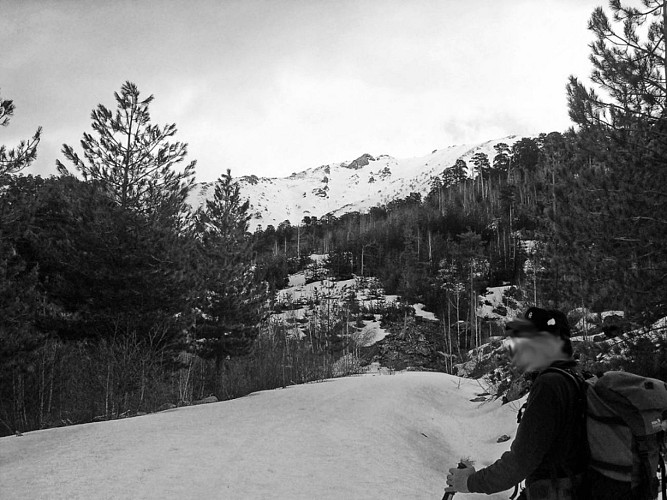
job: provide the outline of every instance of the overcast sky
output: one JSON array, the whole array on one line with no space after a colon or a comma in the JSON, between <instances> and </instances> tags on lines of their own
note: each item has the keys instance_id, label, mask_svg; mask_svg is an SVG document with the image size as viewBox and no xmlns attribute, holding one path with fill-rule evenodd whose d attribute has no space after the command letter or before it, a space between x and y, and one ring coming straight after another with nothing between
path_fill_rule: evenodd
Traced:
<instances>
[{"instance_id":1,"label":"overcast sky","mask_svg":"<svg viewBox=\"0 0 667 500\"><path fill-rule=\"evenodd\" d=\"M310 167L353 159L365 153L414 158L453 144L472 143L505 136L566 130L570 125L567 113L565 87L570 73L585 78L590 73L587 22L593 9L604 0L267 0L95 1L0 0L0 96L14 100L16 111L9 127L0 129L0 143L11 147L43 125L43 138L30 173L53 174L62 143L78 146L84 131L90 131L90 112L100 103L115 109L114 94L126 80L136 83L143 95L155 95L151 110L154 124L177 123L177 139L189 143L189 158L198 160L197 180L213 181L229 167L234 175L284 176Z\"/></svg>"}]
</instances>

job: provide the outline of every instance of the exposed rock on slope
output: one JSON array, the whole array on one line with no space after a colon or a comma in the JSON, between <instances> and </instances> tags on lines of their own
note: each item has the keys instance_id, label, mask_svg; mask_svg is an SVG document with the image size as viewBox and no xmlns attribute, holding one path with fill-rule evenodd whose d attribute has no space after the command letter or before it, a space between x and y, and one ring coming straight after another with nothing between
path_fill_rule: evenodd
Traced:
<instances>
[{"instance_id":1,"label":"exposed rock on slope","mask_svg":"<svg viewBox=\"0 0 667 500\"><path fill-rule=\"evenodd\" d=\"M491 163L496 153L493 147L500 142L511 145L518 139L515 135L474 145L459 145L437 150L423 157L398 159L385 155L375 156L364 154L353 161L320 166L282 178L271 178L248 176L237 179L241 188L242 195L250 200L253 219L250 224L251 231L258 225L265 227L270 224L275 226L288 219L292 225L299 224L305 216L321 217L326 214L339 215L353 211L367 211L371 208L410 195L413 191L425 195L429 192L433 179L440 176L444 170L453 166L458 158L468 162L475 153L486 153ZM189 200L190 204L195 207L200 206L212 193L212 183L199 185Z\"/></svg>"}]
</instances>

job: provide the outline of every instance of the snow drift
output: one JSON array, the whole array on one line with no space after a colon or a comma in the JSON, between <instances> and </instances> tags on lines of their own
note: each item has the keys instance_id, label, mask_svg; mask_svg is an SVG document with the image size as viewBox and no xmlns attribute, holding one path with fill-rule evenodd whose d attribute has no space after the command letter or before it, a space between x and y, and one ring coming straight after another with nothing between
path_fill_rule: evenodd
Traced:
<instances>
[{"instance_id":1,"label":"snow drift","mask_svg":"<svg viewBox=\"0 0 667 500\"><path fill-rule=\"evenodd\" d=\"M489 464L510 446L496 441L503 434L514 435L516 410L512 405L500 406L499 401L473 402L483 390L476 381L437 373L413 372L390 375L363 375L256 393L240 399L194 407L186 407L129 419L32 432L0 439L0 498L25 499L214 499L386 499L391 498L442 499L447 470L462 457L472 457L480 467ZM457 494L457 500L482 497L471 494ZM507 498L506 494L484 498Z\"/></svg>"}]
</instances>

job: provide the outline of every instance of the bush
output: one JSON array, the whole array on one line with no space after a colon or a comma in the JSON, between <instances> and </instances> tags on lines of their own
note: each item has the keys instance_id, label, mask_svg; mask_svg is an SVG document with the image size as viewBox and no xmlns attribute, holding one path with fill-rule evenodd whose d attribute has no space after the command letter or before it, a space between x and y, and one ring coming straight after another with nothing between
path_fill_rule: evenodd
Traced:
<instances>
[{"instance_id":1,"label":"bush","mask_svg":"<svg viewBox=\"0 0 667 500\"><path fill-rule=\"evenodd\" d=\"M389 323L404 319L406 315L409 316L414 316L414 309L409 305L398 302L393 302L395 303L387 304L382 313L382 322L385 323L385 322Z\"/></svg>"},{"instance_id":2,"label":"bush","mask_svg":"<svg viewBox=\"0 0 667 500\"><path fill-rule=\"evenodd\" d=\"M141 411L152 411L171 395L170 381L171 371L167 367L168 356L164 350L155 348L131 336L107 341L83 341L68 343L57 340L50 340L32 353L28 369L7 371L0 374L0 419L4 424L0 433L11 433L15 430L24 431L128 416Z\"/></svg>"},{"instance_id":3,"label":"bush","mask_svg":"<svg viewBox=\"0 0 667 500\"><path fill-rule=\"evenodd\" d=\"M332 370L333 374L338 377L350 375L359 373L362 371L361 364L359 358L350 353L343 356L333 363Z\"/></svg>"},{"instance_id":4,"label":"bush","mask_svg":"<svg viewBox=\"0 0 667 500\"><path fill-rule=\"evenodd\" d=\"M28 355L24 369L0 371L0 436L37 429L128 417L141 412L154 412L166 404L189 405L194 401L212 395L221 400L236 398L254 392L356 373L361 369L357 356L334 357L329 351L317 351L306 341L289 337L284 327L271 326L264 329L256 341L252 353L243 357L227 359L219 370L213 360L206 360L188 352L172 353L162 348L158 349L132 335L104 341L83 341L68 343L57 340L49 341Z\"/></svg>"},{"instance_id":5,"label":"bush","mask_svg":"<svg viewBox=\"0 0 667 500\"><path fill-rule=\"evenodd\" d=\"M502 345L502 341L495 340L490 343L483 346L475 350L477 354L478 358L471 367L468 377L473 378L480 378L486 376L489 382L497 383L498 371L507 371L510 361Z\"/></svg>"},{"instance_id":6,"label":"bush","mask_svg":"<svg viewBox=\"0 0 667 500\"><path fill-rule=\"evenodd\" d=\"M662 380L667 380L667 338L652 339L645 336L641 336L632 339L620 340L612 343L606 342L582 341L574 344L575 357L578 359L580 368L584 371L594 374L599 375L607 371L626 371L648 377L656 378Z\"/></svg>"}]
</instances>

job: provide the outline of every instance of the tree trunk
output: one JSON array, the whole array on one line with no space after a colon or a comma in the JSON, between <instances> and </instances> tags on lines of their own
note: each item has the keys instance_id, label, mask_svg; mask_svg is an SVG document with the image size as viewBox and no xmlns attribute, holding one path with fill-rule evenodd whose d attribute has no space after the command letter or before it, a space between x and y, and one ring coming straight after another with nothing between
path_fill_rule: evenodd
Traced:
<instances>
[{"instance_id":1,"label":"tree trunk","mask_svg":"<svg viewBox=\"0 0 667 500\"><path fill-rule=\"evenodd\" d=\"M667 1L663 1L663 36L664 64L665 78L665 82L667 82Z\"/></svg>"},{"instance_id":2,"label":"tree trunk","mask_svg":"<svg viewBox=\"0 0 667 500\"><path fill-rule=\"evenodd\" d=\"M452 362L452 355L453 351L452 347L451 316L451 302L449 296L447 296L447 329L449 364L450 364L449 371L450 375L453 371Z\"/></svg>"},{"instance_id":3,"label":"tree trunk","mask_svg":"<svg viewBox=\"0 0 667 500\"><path fill-rule=\"evenodd\" d=\"M430 229L428 231L428 246L429 260L429 264L432 264L432 233Z\"/></svg>"},{"instance_id":4,"label":"tree trunk","mask_svg":"<svg viewBox=\"0 0 667 500\"><path fill-rule=\"evenodd\" d=\"M128 131L127 146L124 164L123 167L123 176L121 196L121 204L122 208L127 208L127 194L129 187L129 180L130 158L131 141L133 120L134 116L134 107L132 111L128 120Z\"/></svg>"},{"instance_id":5,"label":"tree trunk","mask_svg":"<svg viewBox=\"0 0 667 500\"><path fill-rule=\"evenodd\" d=\"M361 258L361 271L360 273L363 279L364 273L364 261L365 245L362 245Z\"/></svg>"},{"instance_id":6,"label":"tree trunk","mask_svg":"<svg viewBox=\"0 0 667 500\"><path fill-rule=\"evenodd\" d=\"M105 390L105 415L107 420L109 420L111 416L110 400L111 398L110 388L111 374L111 366L110 361L107 365L107 376Z\"/></svg>"},{"instance_id":7,"label":"tree trunk","mask_svg":"<svg viewBox=\"0 0 667 500\"><path fill-rule=\"evenodd\" d=\"M458 289L458 285L457 283L456 300L457 323L457 351L460 357L460 292Z\"/></svg>"},{"instance_id":8,"label":"tree trunk","mask_svg":"<svg viewBox=\"0 0 667 500\"><path fill-rule=\"evenodd\" d=\"M471 261L470 268L470 317L472 325L471 337L474 339L473 343L473 347L477 347L477 330L476 313L475 308L476 302L474 294L473 277L473 264Z\"/></svg>"}]
</instances>

